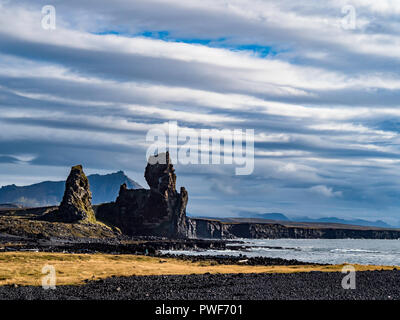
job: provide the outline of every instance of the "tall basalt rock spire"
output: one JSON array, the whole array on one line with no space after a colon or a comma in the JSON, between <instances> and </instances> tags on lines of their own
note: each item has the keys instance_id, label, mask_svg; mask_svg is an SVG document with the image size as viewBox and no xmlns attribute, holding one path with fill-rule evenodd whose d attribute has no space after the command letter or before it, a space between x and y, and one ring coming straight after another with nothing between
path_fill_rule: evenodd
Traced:
<instances>
[{"instance_id":1,"label":"tall basalt rock spire","mask_svg":"<svg viewBox=\"0 0 400 320\"><path fill-rule=\"evenodd\" d=\"M156 213L159 208L164 208L161 212L162 216L166 216L170 217L171 223L169 233L174 237L186 237L187 233L186 220L186 208L188 200L188 194L184 187L181 188L180 193L177 192L176 187L176 178L175 171L168 152L149 158L145 171L145 178L150 188L150 195L148 205L145 209L145 214L152 216Z\"/></svg>"},{"instance_id":2,"label":"tall basalt rock spire","mask_svg":"<svg viewBox=\"0 0 400 320\"><path fill-rule=\"evenodd\" d=\"M98 219L116 226L124 233L133 236L154 236L174 238L187 238L187 229L186 208L188 201L188 192L182 187L179 194L176 189L176 175L168 152L151 158L148 161L144 176L151 190L140 189L130 190L124 185L121 186L119 195L115 203L101 205L97 210L96 215Z\"/></svg>"}]
</instances>

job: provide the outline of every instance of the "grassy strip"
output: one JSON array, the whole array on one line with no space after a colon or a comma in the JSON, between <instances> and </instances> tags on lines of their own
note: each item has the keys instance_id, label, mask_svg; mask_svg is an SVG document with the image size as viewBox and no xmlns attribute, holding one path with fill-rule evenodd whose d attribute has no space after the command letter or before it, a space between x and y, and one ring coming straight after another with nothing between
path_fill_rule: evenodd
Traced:
<instances>
[{"instance_id":1,"label":"grassy strip","mask_svg":"<svg viewBox=\"0 0 400 320\"><path fill-rule=\"evenodd\" d=\"M337 272L342 270L343 265L315 266L256 266L234 265L220 265L210 261L192 263L192 262L175 259L162 259L153 257L129 255L85 254L75 254L32 252L8 252L0 254L0 285L29 285L40 286L43 275L42 268L47 264L55 267L57 278L57 285L79 285L85 283L85 280L94 280L107 278L112 276L179 275L213 273L213 274L252 273L287 273L316 271L329 272ZM374 266L354 265L357 271L378 270L392 270L394 267L382 266Z\"/></svg>"}]
</instances>

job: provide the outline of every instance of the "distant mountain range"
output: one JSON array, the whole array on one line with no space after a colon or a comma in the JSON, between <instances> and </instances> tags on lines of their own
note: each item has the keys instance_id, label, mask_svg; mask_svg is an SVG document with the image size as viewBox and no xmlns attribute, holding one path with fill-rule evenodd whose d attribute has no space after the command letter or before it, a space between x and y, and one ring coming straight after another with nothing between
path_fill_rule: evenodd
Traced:
<instances>
[{"instance_id":1,"label":"distant mountain range","mask_svg":"<svg viewBox=\"0 0 400 320\"><path fill-rule=\"evenodd\" d=\"M51 180L27 186L8 185L0 188L0 204L9 204L20 205L26 207L36 207L58 205L61 201L64 193L65 185L65 181L52 182ZM126 176L123 170L115 173L104 175L94 174L88 176L89 182L93 197L92 202L93 204L97 204L114 201L118 195L120 187L123 183L126 183L129 189L138 189L142 188L138 183Z\"/></svg>"},{"instance_id":2,"label":"distant mountain range","mask_svg":"<svg viewBox=\"0 0 400 320\"><path fill-rule=\"evenodd\" d=\"M3 204L4 203L0 204L0 210L4 210L15 209L22 208L23 206L16 204L5 203Z\"/></svg>"},{"instance_id":3,"label":"distant mountain range","mask_svg":"<svg viewBox=\"0 0 400 320\"><path fill-rule=\"evenodd\" d=\"M252 218L283 221L301 222L324 223L335 223L351 225L364 226L374 227L389 228L395 227L388 224L381 220L371 221L361 219L357 219L347 220L335 217L311 218L306 216L302 217L289 218L281 213L271 213L259 214L247 212L239 213L240 217L248 218Z\"/></svg>"}]
</instances>

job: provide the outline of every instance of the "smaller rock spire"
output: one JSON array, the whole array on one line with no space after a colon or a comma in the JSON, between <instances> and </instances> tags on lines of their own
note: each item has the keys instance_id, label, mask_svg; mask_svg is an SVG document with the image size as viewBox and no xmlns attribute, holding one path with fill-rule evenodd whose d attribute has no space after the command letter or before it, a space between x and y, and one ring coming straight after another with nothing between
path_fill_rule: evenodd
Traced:
<instances>
[{"instance_id":1,"label":"smaller rock spire","mask_svg":"<svg viewBox=\"0 0 400 320\"><path fill-rule=\"evenodd\" d=\"M71 168L71 171L67 180L64 196L59 208L58 216L62 221L69 222L85 221L92 222L96 221L94 212L91 204L92 196L89 185L89 181L85 174L81 165L78 165Z\"/></svg>"}]
</instances>

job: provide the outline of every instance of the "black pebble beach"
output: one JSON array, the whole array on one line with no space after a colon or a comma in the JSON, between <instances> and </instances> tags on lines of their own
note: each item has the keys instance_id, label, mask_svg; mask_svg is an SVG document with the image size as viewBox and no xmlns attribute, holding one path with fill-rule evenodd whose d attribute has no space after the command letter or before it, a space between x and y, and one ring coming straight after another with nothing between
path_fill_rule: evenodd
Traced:
<instances>
[{"instance_id":1,"label":"black pebble beach","mask_svg":"<svg viewBox=\"0 0 400 320\"><path fill-rule=\"evenodd\" d=\"M355 290L344 290L341 285L344 274L336 272L328 273L318 272L283 274L256 274L214 275L210 274L177 276L151 276L113 277L105 280L91 281L81 286L59 286L54 290L45 290L41 287L24 287L6 286L0 287L0 299L5 300L156 300L391 300L400 298L400 271L388 271L358 272L356 276L357 286Z\"/></svg>"}]
</instances>

